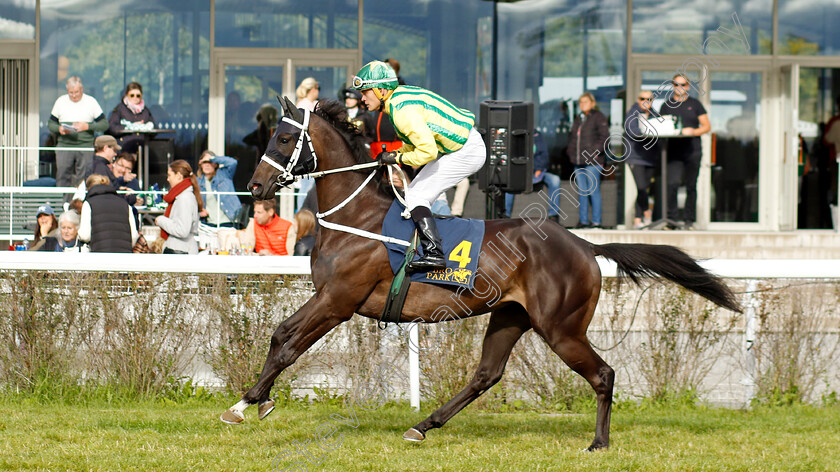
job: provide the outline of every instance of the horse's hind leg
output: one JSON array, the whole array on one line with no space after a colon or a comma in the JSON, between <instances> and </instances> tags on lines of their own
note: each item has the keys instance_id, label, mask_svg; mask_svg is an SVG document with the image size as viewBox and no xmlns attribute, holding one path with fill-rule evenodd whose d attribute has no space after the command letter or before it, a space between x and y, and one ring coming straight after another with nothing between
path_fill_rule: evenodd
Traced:
<instances>
[{"instance_id":1,"label":"horse's hind leg","mask_svg":"<svg viewBox=\"0 0 840 472\"><path fill-rule=\"evenodd\" d=\"M523 334L531 327L527 313L520 305L513 305L494 311L491 315L487 330L484 338L481 357L477 370L469 385L444 405L431 414L428 418L406 431L403 438L407 440L418 441L425 439L425 434L429 429L441 427L461 410L481 395L501 379L506 364L513 347Z\"/></svg>"},{"instance_id":2,"label":"horse's hind leg","mask_svg":"<svg viewBox=\"0 0 840 472\"><path fill-rule=\"evenodd\" d=\"M539 333L568 366L588 381L596 393L597 403L596 431L594 439L588 450L594 450L608 447L609 441L610 420L614 379L614 371L592 348L585 334L585 328L578 325L570 329L569 320L578 319L578 313L574 313L569 317L555 317L564 321L544 329L536 329ZM594 311L597 297L592 302L580 308L580 313L587 324ZM575 334L568 334L574 330Z\"/></svg>"},{"instance_id":3,"label":"horse's hind leg","mask_svg":"<svg viewBox=\"0 0 840 472\"><path fill-rule=\"evenodd\" d=\"M298 357L302 354L318 340L339 324L349 319L354 313L336 314L326 307L330 304L313 297L294 314L281 323L272 336L269 351L263 369L257 382L250 390L243 395L241 400L223 413L220 419L228 424L238 424L244 420L244 410L253 403L260 402L259 418L263 420L273 409L273 401L268 398L275 379L282 371L294 363Z\"/></svg>"}]
</instances>

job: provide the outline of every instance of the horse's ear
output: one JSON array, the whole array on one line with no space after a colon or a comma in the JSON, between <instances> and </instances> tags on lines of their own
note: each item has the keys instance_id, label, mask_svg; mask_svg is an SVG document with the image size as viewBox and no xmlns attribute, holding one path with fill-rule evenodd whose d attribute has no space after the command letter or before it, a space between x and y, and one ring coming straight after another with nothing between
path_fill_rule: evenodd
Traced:
<instances>
[{"instance_id":1,"label":"horse's ear","mask_svg":"<svg viewBox=\"0 0 840 472\"><path fill-rule=\"evenodd\" d=\"M292 115L288 107L288 103L287 98L286 100L284 96L282 99L279 95L276 95L277 99L280 104L281 108L283 112L284 116L288 116Z\"/></svg>"},{"instance_id":2,"label":"horse's ear","mask_svg":"<svg viewBox=\"0 0 840 472\"><path fill-rule=\"evenodd\" d=\"M301 123L303 122L304 118L303 114L298 108L288 97L283 97L286 102L289 114L296 122Z\"/></svg>"}]
</instances>

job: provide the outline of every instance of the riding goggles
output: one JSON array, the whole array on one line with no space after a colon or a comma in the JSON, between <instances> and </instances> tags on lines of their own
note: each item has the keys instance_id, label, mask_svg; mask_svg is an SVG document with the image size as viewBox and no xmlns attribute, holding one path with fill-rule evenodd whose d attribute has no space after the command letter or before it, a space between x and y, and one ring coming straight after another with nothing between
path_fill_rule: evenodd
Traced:
<instances>
[{"instance_id":1,"label":"riding goggles","mask_svg":"<svg viewBox=\"0 0 840 472\"><path fill-rule=\"evenodd\" d=\"M392 77L380 79L375 79L365 80L358 76L354 76L352 80L352 87L358 90L373 88L375 84L395 82L397 80Z\"/></svg>"}]
</instances>

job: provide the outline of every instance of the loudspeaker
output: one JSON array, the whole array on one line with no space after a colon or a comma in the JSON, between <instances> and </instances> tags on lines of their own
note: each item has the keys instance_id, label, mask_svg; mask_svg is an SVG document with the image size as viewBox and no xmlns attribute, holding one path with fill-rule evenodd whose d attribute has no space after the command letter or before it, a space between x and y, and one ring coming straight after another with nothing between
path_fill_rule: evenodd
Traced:
<instances>
[{"instance_id":1,"label":"loudspeaker","mask_svg":"<svg viewBox=\"0 0 840 472\"><path fill-rule=\"evenodd\" d=\"M155 138L148 141L149 150L148 177L147 187L157 183L160 188L168 187L167 178L167 172L169 164L174 160L174 138Z\"/></svg>"},{"instance_id":2,"label":"loudspeaker","mask_svg":"<svg viewBox=\"0 0 840 472\"><path fill-rule=\"evenodd\" d=\"M533 191L533 153L534 143L533 132L534 106L532 102L512 101L493 101L487 100L480 103L479 125L477 129L483 136L487 152L485 166L478 172L480 189L485 190L492 186L507 193L527 193Z\"/></svg>"}]
</instances>

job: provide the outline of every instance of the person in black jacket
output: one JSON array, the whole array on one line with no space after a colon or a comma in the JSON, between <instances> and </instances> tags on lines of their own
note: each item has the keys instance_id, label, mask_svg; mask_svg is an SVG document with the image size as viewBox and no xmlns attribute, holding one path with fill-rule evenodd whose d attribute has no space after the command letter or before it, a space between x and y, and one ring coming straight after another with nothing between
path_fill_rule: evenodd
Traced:
<instances>
[{"instance_id":1,"label":"person in black jacket","mask_svg":"<svg viewBox=\"0 0 840 472\"><path fill-rule=\"evenodd\" d=\"M608 122L606 116L596 108L597 103L593 95L589 92L584 92L579 99L580 114L575 118L570 134L567 153L575 169L572 180L572 184L578 193L579 207L579 219L578 228L593 227L598 229L601 225L601 204L600 181L606 162L604 147L609 135ZM592 207L592 217L590 225L589 210L590 200Z\"/></svg>"},{"instance_id":2,"label":"person in black jacket","mask_svg":"<svg viewBox=\"0 0 840 472\"><path fill-rule=\"evenodd\" d=\"M82 207L81 218L78 235L79 239L83 241L90 241L90 252L107 252L130 253L139 235L133 212L125 199L117 195L115 189L105 175L93 174L86 181L87 195Z\"/></svg>"},{"instance_id":3,"label":"person in black jacket","mask_svg":"<svg viewBox=\"0 0 840 472\"><path fill-rule=\"evenodd\" d=\"M127 85L120 103L114 108L109 117L109 128L108 133L119 139L126 152L136 153L139 145L143 144L143 137L137 133L132 133L132 128L142 125L154 128L154 118L149 108L144 105L142 85L136 82L132 82Z\"/></svg>"},{"instance_id":4,"label":"person in black jacket","mask_svg":"<svg viewBox=\"0 0 840 472\"><path fill-rule=\"evenodd\" d=\"M646 224L650 224L652 217L652 213L649 207L649 189L656 170L660 164L661 151L656 136L646 136L642 127L642 121L650 119L653 96L651 91L643 90L639 93L638 98L626 115L624 125L629 144L627 151L628 155L625 161L630 167L637 189L637 195L635 207L634 229L640 229Z\"/></svg>"}]
</instances>

